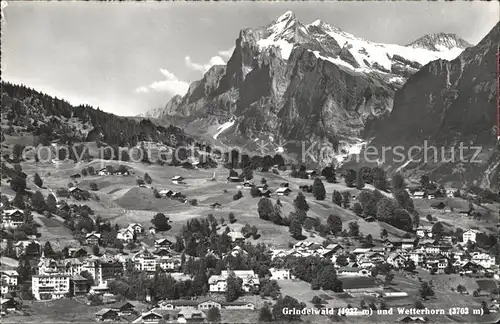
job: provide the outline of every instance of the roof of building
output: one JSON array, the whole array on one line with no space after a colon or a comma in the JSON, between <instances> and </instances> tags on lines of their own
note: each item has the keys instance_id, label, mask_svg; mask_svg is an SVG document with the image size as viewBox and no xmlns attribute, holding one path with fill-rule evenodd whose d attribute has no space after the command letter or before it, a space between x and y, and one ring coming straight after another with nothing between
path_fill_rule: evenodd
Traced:
<instances>
[{"instance_id":1,"label":"roof of building","mask_svg":"<svg viewBox=\"0 0 500 324\"><path fill-rule=\"evenodd\" d=\"M366 277L355 277L351 278L345 277L339 277L339 279L342 283L342 287L344 290L347 289L357 289L370 288L374 288L379 287L374 281L372 278Z\"/></svg>"},{"instance_id":2,"label":"roof of building","mask_svg":"<svg viewBox=\"0 0 500 324\"><path fill-rule=\"evenodd\" d=\"M108 312L112 312L116 313L117 312L109 308L104 308L100 310L94 315L99 316L101 316L107 314Z\"/></svg>"}]
</instances>

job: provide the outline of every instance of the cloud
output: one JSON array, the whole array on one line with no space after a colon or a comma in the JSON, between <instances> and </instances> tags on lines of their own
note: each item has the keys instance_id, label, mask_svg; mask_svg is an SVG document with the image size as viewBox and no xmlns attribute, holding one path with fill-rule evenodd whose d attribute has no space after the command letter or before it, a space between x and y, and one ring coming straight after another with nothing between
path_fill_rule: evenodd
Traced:
<instances>
[{"instance_id":1,"label":"cloud","mask_svg":"<svg viewBox=\"0 0 500 324\"><path fill-rule=\"evenodd\" d=\"M212 66L217 65L225 65L226 63L223 58L219 56L215 56L211 57L208 63L204 64L193 62L189 56L185 56L185 63L187 67L196 71L203 73L203 74L209 70Z\"/></svg>"},{"instance_id":2,"label":"cloud","mask_svg":"<svg viewBox=\"0 0 500 324\"><path fill-rule=\"evenodd\" d=\"M222 50L217 53L222 57L222 58L227 60L231 57L233 52L234 52L235 47L233 47L231 48L226 50Z\"/></svg>"},{"instance_id":3,"label":"cloud","mask_svg":"<svg viewBox=\"0 0 500 324\"><path fill-rule=\"evenodd\" d=\"M4 25L6 24L6 20L4 12L5 8L8 6L8 2L4 0L0 1L1 20L1 24Z\"/></svg>"},{"instance_id":4,"label":"cloud","mask_svg":"<svg viewBox=\"0 0 500 324\"><path fill-rule=\"evenodd\" d=\"M180 80L171 72L166 69L160 68L160 72L165 78L166 80L156 81L147 86L141 86L136 88L135 92L140 93L161 92L165 92L174 95L183 95L187 92L189 87L189 83Z\"/></svg>"}]
</instances>

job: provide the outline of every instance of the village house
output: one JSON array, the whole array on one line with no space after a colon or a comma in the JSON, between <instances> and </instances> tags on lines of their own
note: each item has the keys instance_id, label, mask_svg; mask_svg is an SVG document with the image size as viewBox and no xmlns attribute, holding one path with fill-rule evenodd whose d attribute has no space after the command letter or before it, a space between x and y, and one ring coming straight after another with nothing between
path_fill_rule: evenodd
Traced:
<instances>
[{"instance_id":1,"label":"village house","mask_svg":"<svg viewBox=\"0 0 500 324\"><path fill-rule=\"evenodd\" d=\"M241 242L245 241L245 237L240 231L236 231L232 230L227 235L231 238L232 242Z\"/></svg>"},{"instance_id":2,"label":"village house","mask_svg":"<svg viewBox=\"0 0 500 324\"><path fill-rule=\"evenodd\" d=\"M163 189L159 191L160 196L165 198L166 197L171 197L175 192L169 189Z\"/></svg>"},{"instance_id":3,"label":"village house","mask_svg":"<svg viewBox=\"0 0 500 324\"><path fill-rule=\"evenodd\" d=\"M32 291L33 297L37 300L46 300L59 299L64 297L69 294L70 290L70 276L63 274L54 274L52 275L36 275L32 276Z\"/></svg>"},{"instance_id":4,"label":"village house","mask_svg":"<svg viewBox=\"0 0 500 324\"><path fill-rule=\"evenodd\" d=\"M370 271L368 269L364 269L357 267L353 267L348 266L344 267L341 267L337 269L337 274L340 278L342 276L349 277L365 277L370 275Z\"/></svg>"},{"instance_id":5,"label":"village house","mask_svg":"<svg viewBox=\"0 0 500 324\"><path fill-rule=\"evenodd\" d=\"M184 182L185 178L181 176L177 176L179 175L172 177L172 183L177 184L184 184Z\"/></svg>"},{"instance_id":6,"label":"village house","mask_svg":"<svg viewBox=\"0 0 500 324\"><path fill-rule=\"evenodd\" d=\"M281 187L277 189L276 189L275 193L279 196L287 196L292 192L290 188L286 187Z\"/></svg>"},{"instance_id":7,"label":"village house","mask_svg":"<svg viewBox=\"0 0 500 324\"><path fill-rule=\"evenodd\" d=\"M160 268L164 271L170 272L178 270L181 268L181 261L179 258L171 257L163 257L156 261L157 262Z\"/></svg>"},{"instance_id":8,"label":"village house","mask_svg":"<svg viewBox=\"0 0 500 324\"><path fill-rule=\"evenodd\" d=\"M21 305L19 303L15 298L11 297L12 298L0 298L0 304L2 315L12 312L13 312L20 308Z\"/></svg>"},{"instance_id":9,"label":"village house","mask_svg":"<svg viewBox=\"0 0 500 324\"><path fill-rule=\"evenodd\" d=\"M99 245L100 240L101 238L101 234L94 231L93 232L86 234L85 239L86 244L89 245Z\"/></svg>"},{"instance_id":10,"label":"village house","mask_svg":"<svg viewBox=\"0 0 500 324\"><path fill-rule=\"evenodd\" d=\"M415 191L414 193L413 191L412 198L415 199L421 199L425 198L426 194L424 191Z\"/></svg>"},{"instance_id":11,"label":"village house","mask_svg":"<svg viewBox=\"0 0 500 324\"><path fill-rule=\"evenodd\" d=\"M253 270L235 270L234 273L236 277L242 279L242 289L246 292L250 292L260 287L260 282L258 277ZM225 292L227 288L227 278L229 277L229 273L227 270L223 270L220 275L214 275L209 278L210 292Z\"/></svg>"},{"instance_id":12,"label":"village house","mask_svg":"<svg viewBox=\"0 0 500 324\"><path fill-rule=\"evenodd\" d=\"M388 256L387 261L387 263L397 269L402 268L403 268L407 259L401 254L399 253L392 253Z\"/></svg>"},{"instance_id":13,"label":"village house","mask_svg":"<svg viewBox=\"0 0 500 324\"><path fill-rule=\"evenodd\" d=\"M131 223L133 224L129 224L128 228L137 234L139 234L143 233L144 229L142 225L138 223Z\"/></svg>"},{"instance_id":14,"label":"village house","mask_svg":"<svg viewBox=\"0 0 500 324\"><path fill-rule=\"evenodd\" d=\"M72 293L73 296L77 296L84 295L88 293L88 282L86 278L78 274L74 274L70 279L70 289Z\"/></svg>"},{"instance_id":15,"label":"village house","mask_svg":"<svg viewBox=\"0 0 500 324\"><path fill-rule=\"evenodd\" d=\"M163 316L162 315L157 313L157 312L150 311L145 313L144 313L131 323L133 323L156 324L158 324L163 318Z\"/></svg>"},{"instance_id":16,"label":"village house","mask_svg":"<svg viewBox=\"0 0 500 324\"><path fill-rule=\"evenodd\" d=\"M177 323L185 323L200 322L204 322L206 319L206 314L200 310L182 309L177 315Z\"/></svg>"},{"instance_id":17,"label":"village house","mask_svg":"<svg viewBox=\"0 0 500 324\"><path fill-rule=\"evenodd\" d=\"M495 258L486 253L477 252L473 252L472 254L471 252L471 257L470 261L483 267L486 269L488 269L495 265Z\"/></svg>"},{"instance_id":18,"label":"village house","mask_svg":"<svg viewBox=\"0 0 500 324\"><path fill-rule=\"evenodd\" d=\"M84 191L78 187L77 186L73 186L75 187L72 187L68 189L70 196L75 197L79 197L79 195L81 195Z\"/></svg>"},{"instance_id":19,"label":"village house","mask_svg":"<svg viewBox=\"0 0 500 324\"><path fill-rule=\"evenodd\" d=\"M431 227L423 226L419 226L416 230L416 235L421 238L428 238L432 237L432 229Z\"/></svg>"},{"instance_id":20,"label":"village house","mask_svg":"<svg viewBox=\"0 0 500 324\"><path fill-rule=\"evenodd\" d=\"M140 271L150 272L154 272L156 271L157 259L152 253L147 250L142 250L134 255L132 259L134 263L135 268Z\"/></svg>"},{"instance_id":21,"label":"village house","mask_svg":"<svg viewBox=\"0 0 500 324\"><path fill-rule=\"evenodd\" d=\"M325 253L323 253L323 257L330 258L331 258L333 263L335 258L336 261L336 257L342 254L343 254L344 248L339 244L329 244L325 249Z\"/></svg>"},{"instance_id":22,"label":"village house","mask_svg":"<svg viewBox=\"0 0 500 324\"><path fill-rule=\"evenodd\" d=\"M169 249L175 244L166 238L162 238L160 239L155 240L154 245L155 248L158 249Z\"/></svg>"},{"instance_id":23,"label":"village house","mask_svg":"<svg viewBox=\"0 0 500 324\"><path fill-rule=\"evenodd\" d=\"M409 259L413 261L416 266L420 266L422 265L424 261L424 257L425 253L418 251L411 251L409 254Z\"/></svg>"},{"instance_id":24,"label":"village house","mask_svg":"<svg viewBox=\"0 0 500 324\"><path fill-rule=\"evenodd\" d=\"M243 180L244 179L237 176L231 176L227 178L227 181L230 182L242 182Z\"/></svg>"},{"instance_id":25,"label":"village house","mask_svg":"<svg viewBox=\"0 0 500 324\"><path fill-rule=\"evenodd\" d=\"M104 308L100 310L95 314L96 320L97 322L108 321L116 321L119 319L119 315L118 312L112 309L106 308Z\"/></svg>"},{"instance_id":26,"label":"village house","mask_svg":"<svg viewBox=\"0 0 500 324\"><path fill-rule=\"evenodd\" d=\"M101 176L105 176L112 175L112 173L107 169L109 168L104 167L106 168L103 168L98 171L98 175Z\"/></svg>"},{"instance_id":27,"label":"village house","mask_svg":"<svg viewBox=\"0 0 500 324\"><path fill-rule=\"evenodd\" d=\"M270 280L287 280L292 279L291 274L289 269L282 269L270 268L269 270L271 274Z\"/></svg>"},{"instance_id":28,"label":"village house","mask_svg":"<svg viewBox=\"0 0 500 324\"><path fill-rule=\"evenodd\" d=\"M18 209L11 209L7 210L3 210L1 217L1 223L4 228L16 228L24 224L24 213L22 210Z\"/></svg>"},{"instance_id":29,"label":"village house","mask_svg":"<svg viewBox=\"0 0 500 324\"><path fill-rule=\"evenodd\" d=\"M36 240L30 239L26 239L28 240L21 240L15 243L14 246L16 252L16 256L19 257L22 255L27 254L39 255L41 251L41 247L40 243Z\"/></svg>"},{"instance_id":30,"label":"village house","mask_svg":"<svg viewBox=\"0 0 500 324\"><path fill-rule=\"evenodd\" d=\"M133 241L134 237L134 231L129 228L123 228L118 231L116 238L121 241L125 242L129 242Z\"/></svg>"},{"instance_id":31,"label":"village house","mask_svg":"<svg viewBox=\"0 0 500 324\"><path fill-rule=\"evenodd\" d=\"M482 233L479 231L474 229L470 229L468 230L463 232L462 241L464 243L468 243L466 242L470 241L474 243L476 242L476 236L480 233Z\"/></svg>"},{"instance_id":32,"label":"village house","mask_svg":"<svg viewBox=\"0 0 500 324\"><path fill-rule=\"evenodd\" d=\"M19 276L16 270L0 270L1 292L2 296L3 295L16 290L18 283L18 278Z\"/></svg>"},{"instance_id":33,"label":"village house","mask_svg":"<svg viewBox=\"0 0 500 324\"><path fill-rule=\"evenodd\" d=\"M448 260L445 258L430 258L426 260L426 262L425 266L428 271L433 271L438 274L444 274L446 269L448 265Z\"/></svg>"},{"instance_id":34,"label":"village house","mask_svg":"<svg viewBox=\"0 0 500 324\"><path fill-rule=\"evenodd\" d=\"M115 307L112 307L113 310L117 312L119 316L132 315L137 314L137 311L134 305L129 302L125 302L125 303Z\"/></svg>"}]
</instances>

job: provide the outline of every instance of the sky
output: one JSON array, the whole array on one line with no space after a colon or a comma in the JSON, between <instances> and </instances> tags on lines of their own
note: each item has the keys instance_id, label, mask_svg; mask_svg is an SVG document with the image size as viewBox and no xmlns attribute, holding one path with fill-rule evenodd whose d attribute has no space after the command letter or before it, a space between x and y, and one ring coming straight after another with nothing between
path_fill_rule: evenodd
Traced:
<instances>
[{"instance_id":1,"label":"sky","mask_svg":"<svg viewBox=\"0 0 500 324\"><path fill-rule=\"evenodd\" d=\"M20 83L75 104L89 104L102 110L124 116L136 115L157 107L163 107L174 94L185 94L190 83L201 78L210 65L223 64L229 59L240 29L267 25L288 10L293 11L298 20L305 24L320 19L364 39L385 43L407 44L428 33L443 32L454 33L473 44L479 42L500 19L499 3L478 1L470 2L413 2L399 1L377 2L199 2L114 2L9 2L7 6L2 0L2 78L9 82Z\"/></svg>"}]
</instances>

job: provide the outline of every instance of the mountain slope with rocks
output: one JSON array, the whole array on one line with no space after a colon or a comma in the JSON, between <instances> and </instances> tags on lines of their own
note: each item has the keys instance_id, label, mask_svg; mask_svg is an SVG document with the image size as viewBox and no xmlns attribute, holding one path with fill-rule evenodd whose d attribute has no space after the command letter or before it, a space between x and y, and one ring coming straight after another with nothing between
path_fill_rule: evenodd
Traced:
<instances>
[{"instance_id":1,"label":"mountain slope with rocks","mask_svg":"<svg viewBox=\"0 0 500 324\"><path fill-rule=\"evenodd\" d=\"M375 138L372 143L376 147L402 145L407 149L412 146L423 146L426 140L428 147L434 146L439 149L436 160L431 150L428 156L428 162L411 162L402 168L407 171L417 172L429 172L438 178L459 184L475 184L498 189L500 181L499 175L500 165L499 145L496 136L495 110L496 94L496 57L500 42L500 22L476 46L468 48L453 61L437 60L429 63L411 77L396 94L394 100L394 107L389 117L377 123L370 131ZM404 163L394 163L392 155L388 155L386 163L400 168ZM464 160L460 158L459 153L455 148L459 148L461 144L468 149L463 149ZM473 159L476 150L475 147L481 148L481 154ZM444 162L444 156L452 161ZM451 152L455 152L455 157L451 157ZM422 153L415 158L423 158ZM442 149L446 154L442 154Z\"/></svg>"},{"instance_id":2,"label":"mountain slope with rocks","mask_svg":"<svg viewBox=\"0 0 500 324\"><path fill-rule=\"evenodd\" d=\"M250 149L258 149L254 145L258 140L280 144L273 146L289 153L297 152L301 141L324 141L331 144L349 147L362 141L360 137L368 120L387 115L392 108L395 93L409 77L430 61L437 59L453 59L467 47L468 43L452 35L444 34L436 39L436 45L431 49L432 38L406 46L369 42L319 20L306 25L297 20L292 12L287 12L269 25L261 28L241 30L235 44L235 49L226 66L213 66L202 79L192 83L186 95L173 97L162 111L156 111L154 115L164 120L182 122L186 127L211 136L217 134L216 139L228 145L245 145ZM219 127L229 122L233 123L221 132Z\"/></svg>"}]
</instances>

